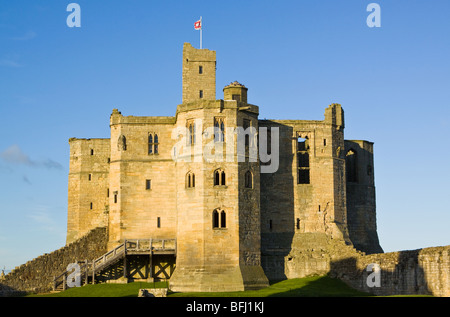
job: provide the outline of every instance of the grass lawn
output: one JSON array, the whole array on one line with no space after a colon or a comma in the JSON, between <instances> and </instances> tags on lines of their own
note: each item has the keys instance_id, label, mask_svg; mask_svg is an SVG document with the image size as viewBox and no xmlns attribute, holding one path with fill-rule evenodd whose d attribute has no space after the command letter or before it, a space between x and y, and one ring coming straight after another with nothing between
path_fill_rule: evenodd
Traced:
<instances>
[{"instance_id":1,"label":"grass lawn","mask_svg":"<svg viewBox=\"0 0 450 317\"><path fill-rule=\"evenodd\" d=\"M341 281L325 276L317 276L298 279L285 280L278 282L273 282L269 287L259 290L235 292L224 292L212 293L208 292L200 293L168 293L168 297L333 297L338 296L342 297L369 296L369 294L357 291L351 288ZM103 284L87 285L77 288L72 288L63 292L57 293L38 295L28 295L31 297L126 297L137 297L140 288L160 288L168 286L165 282L148 283L144 282L136 282L125 284Z\"/></svg>"}]
</instances>

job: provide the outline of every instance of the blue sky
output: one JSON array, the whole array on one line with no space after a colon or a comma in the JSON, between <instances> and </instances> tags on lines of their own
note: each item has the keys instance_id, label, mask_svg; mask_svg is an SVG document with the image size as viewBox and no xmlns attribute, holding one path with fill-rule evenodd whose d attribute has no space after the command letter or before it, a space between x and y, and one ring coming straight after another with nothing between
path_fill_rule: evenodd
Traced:
<instances>
[{"instance_id":1,"label":"blue sky","mask_svg":"<svg viewBox=\"0 0 450 317\"><path fill-rule=\"evenodd\" d=\"M125 115L152 115L172 116L181 100L181 74L182 48L184 41L199 47L199 32L194 30L193 23L202 15L204 24L203 47L217 51L217 98L222 98L222 88L235 79L249 87L249 102L260 106L260 118L289 119L323 119L324 109L333 102L342 104L345 111L345 139L364 139L374 142L378 232L382 247L386 252L450 244L450 207L445 203L449 193L450 77L450 2L446 0L346 1L319 0L301 1L239 1L234 4L221 1L143 1L74 1L81 6L81 28L69 28L66 23L68 0L0 0L0 112L2 116L0 146L0 268L11 269L46 252L51 252L65 245L67 213L67 185L69 165L68 138L109 137L109 116L115 107ZM367 4L377 2L381 8L381 28L369 28L366 24Z\"/></svg>"}]
</instances>

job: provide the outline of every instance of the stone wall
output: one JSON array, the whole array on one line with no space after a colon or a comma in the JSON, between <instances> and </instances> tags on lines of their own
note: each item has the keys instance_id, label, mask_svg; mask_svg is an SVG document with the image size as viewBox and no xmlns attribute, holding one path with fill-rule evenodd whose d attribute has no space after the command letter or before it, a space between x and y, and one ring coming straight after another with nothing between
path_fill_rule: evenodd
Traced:
<instances>
[{"instance_id":1,"label":"stone wall","mask_svg":"<svg viewBox=\"0 0 450 317\"><path fill-rule=\"evenodd\" d=\"M341 279L354 288L377 295L398 295L415 294L430 295L444 297L450 297L450 246L434 247L420 249L362 256L350 257L336 261L331 262L330 270L332 275ZM369 264L374 264L378 265L380 269L379 274L379 287L375 286L369 288L370 281L375 282L375 276L372 270L368 268Z\"/></svg>"},{"instance_id":2,"label":"stone wall","mask_svg":"<svg viewBox=\"0 0 450 317\"><path fill-rule=\"evenodd\" d=\"M287 256L276 258L275 253L270 256L263 256L264 269L269 278L276 276L290 278L300 278L315 275L328 275L341 279L353 288L376 295L417 295L450 296L450 246L424 248L424 249L372 254L368 255L356 250L352 245L346 245L343 241L334 239L322 234L314 234L294 234L291 252ZM371 263L379 266L380 286L370 287L367 281L375 281L373 269L367 268Z\"/></svg>"},{"instance_id":3,"label":"stone wall","mask_svg":"<svg viewBox=\"0 0 450 317\"><path fill-rule=\"evenodd\" d=\"M68 264L73 263L77 261L92 260L101 256L106 252L107 236L107 232L106 228L96 228L81 238L51 253L42 255L16 268L11 272L5 276L4 280L0 280L0 296L14 295L20 292L37 292L39 293L51 291L53 286L53 277L59 275L66 270Z\"/></svg>"}]
</instances>

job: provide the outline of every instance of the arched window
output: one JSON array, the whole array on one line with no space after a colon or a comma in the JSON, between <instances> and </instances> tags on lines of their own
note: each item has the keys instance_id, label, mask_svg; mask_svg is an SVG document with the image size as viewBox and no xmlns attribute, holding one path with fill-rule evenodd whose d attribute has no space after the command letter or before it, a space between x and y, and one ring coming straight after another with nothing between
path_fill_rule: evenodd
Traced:
<instances>
[{"instance_id":1,"label":"arched window","mask_svg":"<svg viewBox=\"0 0 450 317\"><path fill-rule=\"evenodd\" d=\"M253 188L253 176L251 172L252 171L247 171L245 174L245 187L248 188Z\"/></svg>"},{"instance_id":2,"label":"arched window","mask_svg":"<svg viewBox=\"0 0 450 317\"><path fill-rule=\"evenodd\" d=\"M224 210L222 210L220 214L220 227L222 228L226 228L226 214Z\"/></svg>"},{"instance_id":3,"label":"arched window","mask_svg":"<svg viewBox=\"0 0 450 317\"><path fill-rule=\"evenodd\" d=\"M188 136L187 140L187 144L190 145L194 145L196 141L196 137L195 135L196 131L195 131L196 129L194 120L189 120L187 123Z\"/></svg>"},{"instance_id":4,"label":"arched window","mask_svg":"<svg viewBox=\"0 0 450 317\"><path fill-rule=\"evenodd\" d=\"M226 185L225 178L225 173L223 170L221 173L221 185L224 185L222 186Z\"/></svg>"},{"instance_id":5,"label":"arched window","mask_svg":"<svg viewBox=\"0 0 450 317\"><path fill-rule=\"evenodd\" d=\"M152 134L149 134L148 139L148 154L152 154L153 152L153 138Z\"/></svg>"},{"instance_id":6,"label":"arched window","mask_svg":"<svg viewBox=\"0 0 450 317\"><path fill-rule=\"evenodd\" d=\"M121 150L126 151L127 147L126 141L126 137L124 135L120 135L122 136L119 136L118 143L118 148L119 152Z\"/></svg>"},{"instance_id":7,"label":"arched window","mask_svg":"<svg viewBox=\"0 0 450 317\"><path fill-rule=\"evenodd\" d=\"M188 172L186 175L186 188L194 188L195 186L195 174L191 172Z\"/></svg>"},{"instance_id":8,"label":"arched window","mask_svg":"<svg viewBox=\"0 0 450 317\"><path fill-rule=\"evenodd\" d=\"M152 134L149 134L148 139L148 154L158 154L158 144L159 146L158 135L156 134L155 133L154 138Z\"/></svg>"},{"instance_id":9,"label":"arched window","mask_svg":"<svg viewBox=\"0 0 450 317\"><path fill-rule=\"evenodd\" d=\"M154 141L154 153L157 154L158 154L158 142L159 144L158 140L158 136L159 135L155 134Z\"/></svg>"},{"instance_id":10,"label":"arched window","mask_svg":"<svg viewBox=\"0 0 450 317\"><path fill-rule=\"evenodd\" d=\"M345 162L346 166L346 170L347 182L358 182L358 169L357 154L354 150L350 149L346 154Z\"/></svg>"},{"instance_id":11,"label":"arched window","mask_svg":"<svg viewBox=\"0 0 450 317\"><path fill-rule=\"evenodd\" d=\"M222 228L226 228L226 212L224 211L225 210L215 209L212 214L212 224L214 229Z\"/></svg>"},{"instance_id":12,"label":"arched window","mask_svg":"<svg viewBox=\"0 0 450 317\"><path fill-rule=\"evenodd\" d=\"M224 135L225 131L224 118L220 118L216 117L215 119L214 117L214 141L217 142L224 142Z\"/></svg>"},{"instance_id":13,"label":"arched window","mask_svg":"<svg viewBox=\"0 0 450 317\"><path fill-rule=\"evenodd\" d=\"M213 228L219 228L219 213L216 208L216 210L213 211L213 218L212 220L213 224Z\"/></svg>"},{"instance_id":14,"label":"arched window","mask_svg":"<svg viewBox=\"0 0 450 317\"><path fill-rule=\"evenodd\" d=\"M214 186L218 186L220 185L225 186L226 184L226 176L224 171L220 169L219 169L214 172Z\"/></svg>"}]
</instances>

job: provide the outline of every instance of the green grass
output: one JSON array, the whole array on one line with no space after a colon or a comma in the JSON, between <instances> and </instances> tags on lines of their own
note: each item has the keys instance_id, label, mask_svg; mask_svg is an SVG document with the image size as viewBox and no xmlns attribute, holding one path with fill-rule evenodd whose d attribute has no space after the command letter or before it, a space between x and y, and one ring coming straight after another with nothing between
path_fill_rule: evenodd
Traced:
<instances>
[{"instance_id":1,"label":"green grass","mask_svg":"<svg viewBox=\"0 0 450 317\"><path fill-rule=\"evenodd\" d=\"M325 276L317 276L298 279L285 280L273 283L268 287L259 290L235 292L223 292L213 293L209 292L195 293L175 293L169 292L168 297L337 297L371 296L369 294L357 291L351 288L341 281ZM155 288L167 287L165 282L150 283L140 282L124 284L103 284L87 285L77 288L72 288L60 293L37 295L30 295L28 296L51 297L137 297L140 288Z\"/></svg>"}]
</instances>

